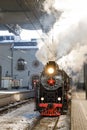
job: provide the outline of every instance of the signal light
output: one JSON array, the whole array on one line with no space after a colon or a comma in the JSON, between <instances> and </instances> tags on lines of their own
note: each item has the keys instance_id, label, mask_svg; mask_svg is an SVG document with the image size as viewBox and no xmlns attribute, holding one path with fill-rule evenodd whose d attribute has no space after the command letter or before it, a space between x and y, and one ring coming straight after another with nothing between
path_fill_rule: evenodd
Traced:
<instances>
[{"instance_id":1,"label":"signal light","mask_svg":"<svg viewBox=\"0 0 87 130\"><path fill-rule=\"evenodd\" d=\"M48 79L47 82L50 86L56 85L55 84L55 80L51 78L52 79Z\"/></svg>"}]
</instances>

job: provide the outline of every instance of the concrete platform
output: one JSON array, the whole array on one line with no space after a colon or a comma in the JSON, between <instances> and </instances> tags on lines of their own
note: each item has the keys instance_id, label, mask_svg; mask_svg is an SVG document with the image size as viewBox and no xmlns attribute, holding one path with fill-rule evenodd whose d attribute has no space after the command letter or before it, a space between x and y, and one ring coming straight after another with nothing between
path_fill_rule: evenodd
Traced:
<instances>
[{"instance_id":1,"label":"concrete platform","mask_svg":"<svg viewBox=\"0 0 87 130\"><path fill-rule=\"evenodd\" d=\"M71 112L71 130L87 130L87 100L85 98L85 92L81 91L77 91L79 92L73 92L72 95Z\"/></svg>"}]
</instances>

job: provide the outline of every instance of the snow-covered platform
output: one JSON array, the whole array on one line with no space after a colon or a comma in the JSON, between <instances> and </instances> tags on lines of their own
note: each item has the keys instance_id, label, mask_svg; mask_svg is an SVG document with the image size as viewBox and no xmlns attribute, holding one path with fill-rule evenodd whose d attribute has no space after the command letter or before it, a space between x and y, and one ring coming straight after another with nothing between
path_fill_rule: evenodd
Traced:
<instances>
[{"instance_id":1,"label":"snow-covered platform","mask_svg":"<svg viewBox=\"0 0 87 130\"><path fill-rule=\"evenodd\" d=\"M31 102L21 107L16 109L17 110L11 111L13 112L9 111L7 114L1 115L0 116L0 130L24 130L30 127L31 128L34 123L38 119L39 115L39 113L38 112L34 112L34 106L35 108L34 103L35 102Z\"/></svg>"},{"instance_id":2,"label":"snow-covered platform","mask_svg":"<svg viewBox=\"0 0 87 130\"><path fill-rule=\"evenodd\" d=\"M79 91L77 92L73 92L72 95L71 112L71 130L87 130L87 101L85 97L85 92L83 91Z\"/></svg>"},{"instance_id":3,"label":"snow-covered platform","mask_svg":"<svg viewBox=\"0 0 87 130\"><path fill-rule=\"evenodd\" d=\"M20 90L16 91L18 90L13 90L7 91L3 90L5 91L0 91L0 108L10 104L13 103L20 101L22 101L30 98L34 98L34 94L35 96L34 91L35 90Z\"/></svg>"}]
</instances>

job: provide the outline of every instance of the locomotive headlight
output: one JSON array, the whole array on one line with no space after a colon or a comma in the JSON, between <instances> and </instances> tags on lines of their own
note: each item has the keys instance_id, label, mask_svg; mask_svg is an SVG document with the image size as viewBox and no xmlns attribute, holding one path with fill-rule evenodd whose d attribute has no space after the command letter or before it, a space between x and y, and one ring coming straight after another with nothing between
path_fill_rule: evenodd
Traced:
<instances>
[{"instance_id":1,"label":"locomotive headlight","mask_svg":"<svg viewBox=\"0 0 87 130\"><path fill-rule=\"evenodd\" d=\"M48 68L48 72L49 74L53 74L54 72L54 68L50 68L52 67Z\"/></svg>"},{"instance_id":2,"label":"locomotive headlight","mask_svg":"<svg viewBox=\"0 0 87 130\"><path fill-rule=\"evenodd\" d=\"M41 97L41 101L44 101L44 97Z\"/></svg>"},{"instance_id":3,"label":"locomotive headlight","mask_svg":"<svg viewBox=\"0 0 87 130\"><path fill-rule=\"evenodd\" d=\"M61 101L61 97L58 97L58 101Z\"/></svg>"}]
</instances>

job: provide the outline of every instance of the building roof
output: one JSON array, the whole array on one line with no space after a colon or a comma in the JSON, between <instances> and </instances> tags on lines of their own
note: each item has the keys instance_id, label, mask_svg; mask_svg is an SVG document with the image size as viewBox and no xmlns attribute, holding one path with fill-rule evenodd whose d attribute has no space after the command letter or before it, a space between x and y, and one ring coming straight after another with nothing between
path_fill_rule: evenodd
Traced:
<instances>
[{"instance_id":1,"label":"building roof","mask_svg":"<svg viewBox=\"0 0 87 130\"><path fill-rule=\"evenodd\" d=\"M14 49L37 49L38 48L37 43L38 42L34 42L30 41L32 42L16 42L12 43L14 44Z\"/></svg>"},{"instance_id":2,"label":"building roof","mask_svg":"<svg viewBox=\"0 0 87 130\"><path fill-rule=\"evenodd\" d=\"M37 42L31 42L33 41L25 42L21 42L23 41L19 42L14 42L14 46L37 46Z\"/></svg>"},{"instance_id":3,"label":"building roof","mask_svg":"<svg viewBox=\"0 0 87 130\"><path fill-rule=\"evenodd\" d=\"M13 44L14 48L21 48L19 47L23 48L24 46L24 48L31 47L36 47L37 45L37 40L35 39L31 39L31 41L24 41L18 40L20 41L15 41L15 39L13 35L12 36L10 35L11 36L8 35L4 36L0 36L0 44L10 44L8 43Z\"/></svg>"}]
</instances>

